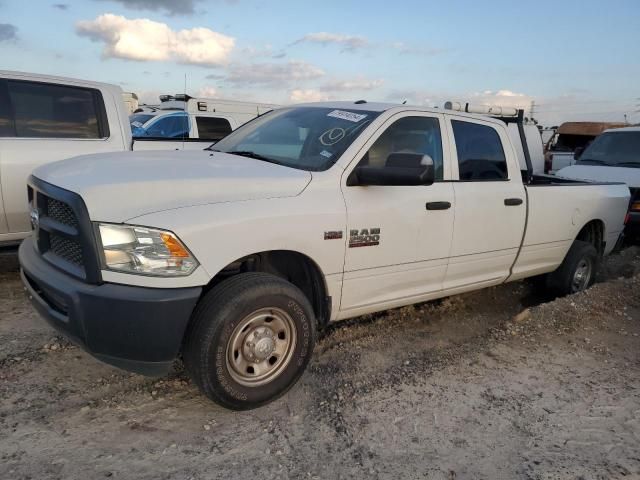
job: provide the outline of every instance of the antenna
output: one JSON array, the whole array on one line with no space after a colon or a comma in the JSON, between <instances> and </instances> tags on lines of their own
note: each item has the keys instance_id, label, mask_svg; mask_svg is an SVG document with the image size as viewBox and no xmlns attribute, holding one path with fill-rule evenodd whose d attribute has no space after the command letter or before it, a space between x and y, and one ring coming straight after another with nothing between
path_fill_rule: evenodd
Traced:
<instances>
[{"instance_id":1,"label":"antenna","mask_svg":"<svg viewBox=\"0 0 640 480\"><path fill-rule=\"evenodd\" d=\"M186 106L187 101L185 101L185 108L184 110L186 115L185 115L187 130L186 132L183 132L182 147L183 152L185 149L185 136L189 134L190 127L190 123L189 119L188 110ZM185 100L187 97L187 74L185 71L184 76L184 87L183 92L185 96Z\"/></svg>"}]
</instances>

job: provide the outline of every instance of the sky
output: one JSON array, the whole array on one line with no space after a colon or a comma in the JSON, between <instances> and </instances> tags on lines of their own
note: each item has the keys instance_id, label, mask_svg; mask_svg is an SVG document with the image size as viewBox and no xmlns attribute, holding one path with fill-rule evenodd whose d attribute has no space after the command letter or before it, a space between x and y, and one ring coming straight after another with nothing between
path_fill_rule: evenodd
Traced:
<instances>
[{"instance_id":1,"label":"sky","mask_svg":"<svg viewBox=\"0 0 640 480\"><path fill-rule=\"evenodd\" d=\"M136 94L146 103L157 103L157 95L186 92L190 95L285 104L305 101L348 100L388 101L442 107L445 100L523 107L529 115L532 100L534 117L546 127L573 120L599 120L640 122L640 0L538 0L533 2L492 0L399 0L336 1L246 0L0 0L0 69L59 75L113 83Z\"/></svg>"}]
</instances>

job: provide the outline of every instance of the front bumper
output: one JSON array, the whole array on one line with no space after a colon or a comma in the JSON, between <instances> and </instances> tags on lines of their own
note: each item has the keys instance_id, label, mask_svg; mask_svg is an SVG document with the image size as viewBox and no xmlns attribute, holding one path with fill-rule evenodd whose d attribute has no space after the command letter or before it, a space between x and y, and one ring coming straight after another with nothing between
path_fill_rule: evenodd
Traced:
<instances>
[{"instance_id":1,"label":"front bumper","mask_svg":"<svg viewBox=\"0 0 640 480\"><path fill-rule=\"evenodd\" d=\"M32 239L28 238L20 245L19 254L21 276L30 299L39 313L57 330L101 361L132 372L153 376L165 374L178 354L190 316L202 291L201 287L166 289L131 286L105 283L100 285L86 283L60 271L45 260L35 251Z\"/></svg>"}]
</instances>

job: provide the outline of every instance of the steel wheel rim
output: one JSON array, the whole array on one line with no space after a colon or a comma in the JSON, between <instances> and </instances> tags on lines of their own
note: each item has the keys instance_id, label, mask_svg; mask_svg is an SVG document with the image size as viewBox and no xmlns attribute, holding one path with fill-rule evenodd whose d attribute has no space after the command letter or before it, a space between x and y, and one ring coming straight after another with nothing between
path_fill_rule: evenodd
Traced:
<instances>
[{"instance_id":1,"label":"steel wheel rim","mask_svg":"<svg viewBox=\"0 0 640 480\"><path fill-rule=\"evenodd\" d=\"M592 271L592 264L587 258L580 260L577 266L572 280L572 291L577 292L585 290L589 284L591 279Z\"/></svg>"},{"instance_id":2,"label":"steel wheel rim","mask_svg":"<svg viewBox=\"0 0 640 480\"><path fill-rule=\"evenodd\" d=\"M227 345L226 359L227 369L232 378L241 385L252 387L263 385L272 381L280 375L291 361L296 344L296 328L292 317L286 312L277 308L264 308L251 313L238 323L231 335Z\"/></svg>"}]
</instances>

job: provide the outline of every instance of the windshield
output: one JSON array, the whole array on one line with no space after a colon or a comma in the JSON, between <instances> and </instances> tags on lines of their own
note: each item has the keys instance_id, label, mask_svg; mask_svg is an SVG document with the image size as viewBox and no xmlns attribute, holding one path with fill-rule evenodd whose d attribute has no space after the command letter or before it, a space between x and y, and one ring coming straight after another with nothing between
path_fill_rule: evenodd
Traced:
<instances>
[{"instance_id":1,"label":"windshield","mask_svg":"<svg viewBox=\"0 0 640 480\"><path fill-rule=\"evenodd\" d=\"M365 127L380 114L380 112L313 107L294 107L272 111L246 124L214 145L211 150L239 154L299 169L311 171L322 171L331 167Z\"/></svg>"},{"instance_id":2,"label":"windshield","mask_svg":"<svg viewBox=\"0 0 640 480\"><path fill-rule=\"evenodd\" d=\"M640 167L640 131L635 131L631 132L613 132L605 133L596 138L593 142L581 155L578 164L592 164L618 166L636 166Z\"/></svg>"}]
</instances>

